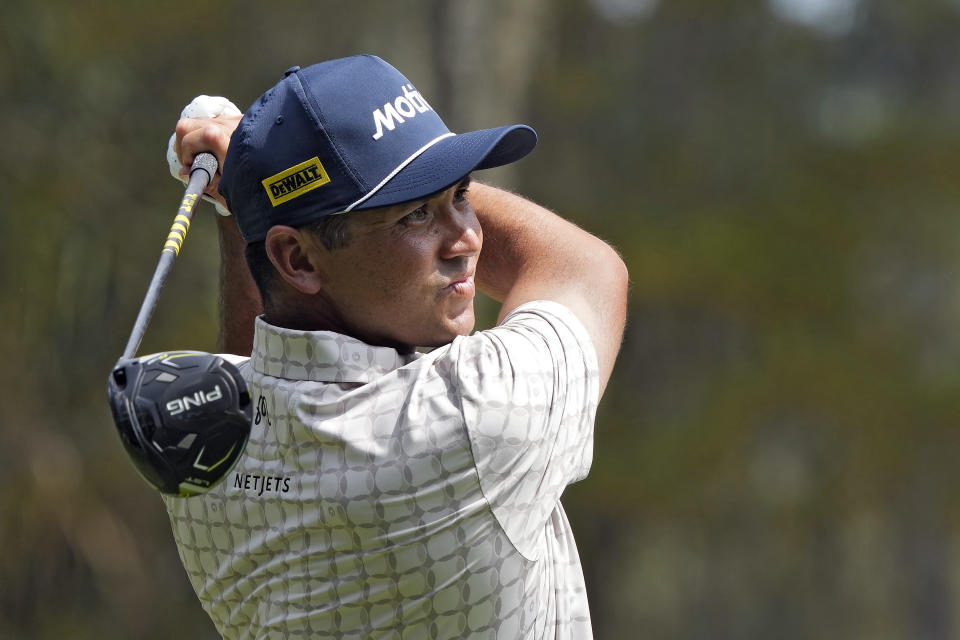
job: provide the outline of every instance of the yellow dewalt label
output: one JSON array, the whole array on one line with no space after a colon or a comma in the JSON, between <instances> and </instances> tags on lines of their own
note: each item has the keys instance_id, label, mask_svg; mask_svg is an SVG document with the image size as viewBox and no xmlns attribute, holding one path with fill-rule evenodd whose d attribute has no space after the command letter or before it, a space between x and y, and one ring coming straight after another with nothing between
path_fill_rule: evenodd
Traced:
<instances>
[{"instance_id":1,"label":"yellow dewalt label","mask_svg":"<svg viewBox=\"0 0 960 640\"><path fill-rule=\"evenodd\" d=\"M329 183L330 179L319 159L315 157L263 180L262 183L273 206L289 201L314 189Z\"/></svg>"}]
</instances>

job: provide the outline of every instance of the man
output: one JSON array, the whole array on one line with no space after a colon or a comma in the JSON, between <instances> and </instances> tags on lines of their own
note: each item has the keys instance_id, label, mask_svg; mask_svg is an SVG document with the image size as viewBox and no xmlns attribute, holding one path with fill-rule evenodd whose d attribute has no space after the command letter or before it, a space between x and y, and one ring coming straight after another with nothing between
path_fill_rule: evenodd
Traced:
<instances>
[{"instance_id":1,"label":"man","mask_svg":"<svg viewBox=\"0 0 960 640\"><path fill-rule=\"evenodd\" d=\"M175 149L185 167L203 149L216 153L222 168L217 196L235 217L221 219L224 349L250 358L236 358L257 406L248 448L226 481L201 497L166 499L178 548L191 582L219 631L227 638L588 638L591 630L582 572L570 527L558 499L566 485L586 476L591 462L594 413L615 361L625 318L627 272L617 253L606 244L529 201L471 180L472 171L516 161L533 149L537 136L522 125L452 135L410 81L377 57L357 56L290 70L239 119L180 120ZM473 334L473 296L478 288L502 304L497 327ZM423 355L414 347L436 347Z\"/></svg>"}]
</instances>

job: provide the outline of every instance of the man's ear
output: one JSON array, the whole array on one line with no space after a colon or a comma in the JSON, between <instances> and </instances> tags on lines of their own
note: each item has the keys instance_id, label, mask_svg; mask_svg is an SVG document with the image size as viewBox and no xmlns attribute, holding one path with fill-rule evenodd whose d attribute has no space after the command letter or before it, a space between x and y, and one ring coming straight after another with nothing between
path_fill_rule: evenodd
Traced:
<instances>
[{"instance_id":1,"label":"man's ear","mask_svg":"<svg viewBox=\"0 0 960 640\"><path fill-rule=\"evenodd\" d=\"M265 239L265 250L271 262L286 282L301 293L312 295L318 293L322 287L323 280L319 271L316 253L316 244L306 232L285 225L276 225L271 227Z\"/></svg>"}]
</instances>

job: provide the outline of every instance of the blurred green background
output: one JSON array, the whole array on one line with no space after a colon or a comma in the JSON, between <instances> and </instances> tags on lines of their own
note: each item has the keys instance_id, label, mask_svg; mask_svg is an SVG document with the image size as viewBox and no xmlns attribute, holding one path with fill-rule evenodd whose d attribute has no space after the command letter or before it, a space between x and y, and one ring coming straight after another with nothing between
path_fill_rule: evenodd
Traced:
<instances>
[{"instance_id":1,"label":"blurred green background","mask_svg":"<svg viewBox=\"0 0 960 640\"><path fill-rule=\"evenodd\" d=\"M179 563L163 506L124 458L105 403L105 377L125 342L182 192L167 174L164 147L181 108L196 94L227 95L244 109L288 67L359 52L377 53L404 71L455 131L525 121L542 136L537 152L508 171L477 176L509 185L609 240L621 250L632 273L629 323L620 361L598 417L593 471L564 495L583 558L597 638L754 638L935 639L960 637L960 429L960 215L960 0L535 0L351 2L14 2L5 2L0 30L0 390L0 638L214 638ZM216 347L217 247L211 207L202 206L141 350Z\"/></svg>"}]
</instances>

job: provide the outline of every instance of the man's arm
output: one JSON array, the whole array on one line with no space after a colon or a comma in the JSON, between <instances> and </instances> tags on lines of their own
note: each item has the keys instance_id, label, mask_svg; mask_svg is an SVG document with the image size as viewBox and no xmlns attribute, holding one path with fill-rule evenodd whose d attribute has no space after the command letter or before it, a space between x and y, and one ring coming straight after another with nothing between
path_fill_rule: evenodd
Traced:
<instances>
[{"instance_id":1,"label":"man's arm","mask_svg":"<svg viewBox=\"0 0 960 640\"><path fill-rule=\"evenodd\" d=\"M261 299L244 257L245 244L233 216L217 216L220 244L221 263L220 268L220 324L219 347L221 352L249 356L252 352L255 318L263 312Z\"/></svg>"},{"instance_id":2,"label":"man's arm","mask_svg":"<svg viewBox=\"0 0 960 640\"><path fill-rule=\"evenodd\" d=\"M551 300L567 306L585 326L596 348L599 368L601 396L609 379L621 342L625 322L628 281L627 269L618 253L604 242L538 205L511 193L473 182L468 196L483 229L484 241L476 273L476 281L480 289L502 304L498 322L521 304L536 300Z\"/></svg>"},{"instance_id":3,"label":"man's arm","mask_svg":"<svg viewBox=\"0 0 960 640\"><path fill-rule=\"evenodd\" d=\"M221 255L220 276L220 324L219 349L223 352L246 356L250 355L252 348L255 318L262 313L262 301L244 257L245 245L233 216L217 216ZM204 151L212 152L217 158L222 171L230 137L240 120L240 116L224 116L211 119L182 119L177 123L174 148L187 172L196 154ZM206 191L224 205L227 205L217 191L220 174L219 170Z\"/></svg>"}]
</instances>

